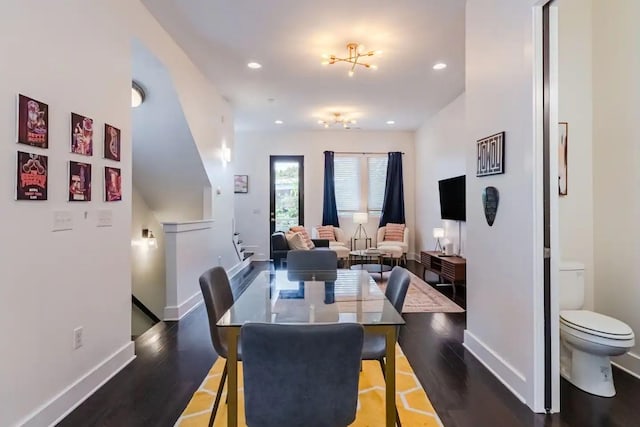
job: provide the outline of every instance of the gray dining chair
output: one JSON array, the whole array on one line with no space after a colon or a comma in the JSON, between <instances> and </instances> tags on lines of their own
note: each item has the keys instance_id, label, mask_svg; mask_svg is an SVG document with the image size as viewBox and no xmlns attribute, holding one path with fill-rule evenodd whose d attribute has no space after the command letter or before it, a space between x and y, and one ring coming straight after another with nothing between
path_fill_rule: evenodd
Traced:
<instances>
[{"instance_id":1,"label":"gray dining chair","mask_svg":"<svg viewBox=\"0 0 640 427\"><path fill-rule=\"evenodd\" d=\"M302 271L309 270L322 271L337 270L337 256L336 252L329 250L290 250L287 255L287 269L294 271Z\"/></svg>"},{"instance_id":2,"label":"gray dining chair","mask_svg":"<svg viewBox=\"0 0 640 427\"><path fill-rule=\"evenodd\" d=\"M217 354L224 359L228 359L228 351L226 333L225 329L217 326L217 323L220 318L233 304L234 300L230 284L226 272L223 267L215 267L208 270L201 275L199 279L200 286L205 304L208 318L210 334L213 347ZM213 425L217 410L219 406L222 392L227 376L227 361L225 363L210 418L209 427ZM242 360L241 345L238 348L238 360Z\"/></svg>"},{"instance_id":3,"label":"gray dining chair","mask_svg":"<svg viewBox=\"0 0 640 427\"><path fill-rule=\"evenodd\" d=\"M408 271L402 267L396 266L392 270L388 280L385 295L394 307L398 313L402 314L402 310L403 306L410 282L410 275ZM384 377L385 374L385 367L386 341L384 335L370 333L366 333L363 345L362 360L378 360ZM396 422L399 427L401 426L400 420L396 409Z\"/></svg>"},{"instance_id":4,"label":"gray dining chair","mask_svg":"<svg viewBox=\"0 0 640 427\"><path fill-rule=\"evenodd\" d=\"M346 427L355 420L357 406L360 363L364 332L361 325L354 323L315 325L287 325L256 323L248 323L241 327L240 341L243 349L243 369L246 423L248 427Z\"/></svg>"}]
</instances>

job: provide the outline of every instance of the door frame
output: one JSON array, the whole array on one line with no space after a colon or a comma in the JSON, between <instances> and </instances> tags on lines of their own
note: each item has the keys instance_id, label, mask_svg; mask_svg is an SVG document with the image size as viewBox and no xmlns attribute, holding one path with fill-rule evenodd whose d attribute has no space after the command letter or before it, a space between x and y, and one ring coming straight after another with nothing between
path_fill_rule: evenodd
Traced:
<instances>
[{"instance_id":1,"label":"door frame","mask_svg":"<svg viewBox=\"0 0 640 427\"><path fill-rule=\"evenodd\" d=\"M299 225L304 226L304 155L271 155L269 161L270 180L269 181L270 203L269 217L270 235L275 232L275 188L274 184L275 180L275 171L274 167L276 162L281 161L287 161L298 162L300 166L299 171L299 193L298 204L300 223ZM270 244L270 257L273 258L273 252Z\"/></svg>"}]
</instances>

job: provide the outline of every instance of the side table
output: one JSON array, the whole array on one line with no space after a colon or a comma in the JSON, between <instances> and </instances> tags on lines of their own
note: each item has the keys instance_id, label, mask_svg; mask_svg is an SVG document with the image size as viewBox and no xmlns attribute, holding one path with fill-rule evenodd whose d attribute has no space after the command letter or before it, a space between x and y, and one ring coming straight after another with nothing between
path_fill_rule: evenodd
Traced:
<instances>
[{"instance_id":1,"label":"side table","mask_svg":"<svg viewBox=\"0 0 640 427\"><path fill-rule=\"evenodd\" d=\"M364 241L365 243L365 248L361 248L365 250L368 249L372 247L372 239L371 237L367 237L359 238L352 237L350 241L350 246L352 251L360 249L356 246L358 246L358 241Z\"/></svg>"}]
</instances>

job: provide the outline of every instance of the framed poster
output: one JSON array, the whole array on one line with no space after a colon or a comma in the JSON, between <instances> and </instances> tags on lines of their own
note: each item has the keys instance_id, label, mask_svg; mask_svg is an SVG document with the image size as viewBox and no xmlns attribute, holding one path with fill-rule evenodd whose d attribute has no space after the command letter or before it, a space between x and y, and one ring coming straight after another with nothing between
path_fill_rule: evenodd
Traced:
<instances>
[{"instance_id":1,"label":"framed poster","mask_svg":"<svg viewBox=\"0 0 640 427\"><path fill-rule=\"evenodd\" d=\"M104 158L116 161L120 161L120 157L121 147L120 143L121 137L121 131L117 128L108 124L105 124L104 131Z\"/></svg>"},{"instance_id":2,"label":"framed poster","mask_svg":"<svg viewBox=\"0 0 640 427\"><path fill-rule=\"evenodd\" d=\"M20 94L19 93L17 104L17 142L41 148L48 148L48 128L49 124L48 115L48 105L44 103Z\"/></svg>"},{"instance_id":3,"label":"framed poster","mask_svg":"<svg viewBox=\"0 0 640 427\"><path fill-rule=\"evenodd\" d=\"M502 132L483 138L477 141L477 171L476 176L479 177L504 173L504 148L505 132Z\"/></svg>"},{"instance_id":4,"label":"framed poster","mask_svg":"<svg viewBox=\"0 0 640 427\"><path fill-rule=\"evenodd\" d=\"M69 201L91 201L91 164L84 163L73 161L69 161Z\"/></svg>"},{"instance_id":5,"label":"framed poster","mask_svg":"<svg viewBox=\"0 0 640 427\"><path fill-rule=\"evenodd\" d=\"M234 193L248 193L248 175L235 175L234 178Z\"/></svg>"},{"instance_id":6,"label":"framed poster","mask_svg":"<svg viewBox=\"0 0 640 427\"><path fill-rule=\"evenodd\" d=\"M568 122L559 122L559 130L558 153L558 179L559 195L563 196L567 196L568 184Z\"/></svg>"},{"instance_id":7,"label":"framed poster","mask_svg":"<svg viewBox=\"0 0 640 427\"><path fill-rule=\"evenodd\" d=\"M48 184L48 160L47 156L17 151L17 183L16 200L47 200Z\"/></svg>"},{"instance_id":8,"label":"framed poster","mask_svg":"<svg viewBox=\"0 0 640 427\"><path fill-rule=\"evenodd\" d=\"M93 119L75 113L71 113L71 152L77 154L89 156L93 156Z\"/></svg>"},{"instance_id":9,"label":"framed poster","mask_svg":"<svg viewBox=\"0 0 640 427\"><path fill-rule=\"evenodd\" d=\"M120 168L105 167L105 177L104 181L105 187L105 201L109 202L122 200L121 170Z\"/></svg>"}]
</instances>

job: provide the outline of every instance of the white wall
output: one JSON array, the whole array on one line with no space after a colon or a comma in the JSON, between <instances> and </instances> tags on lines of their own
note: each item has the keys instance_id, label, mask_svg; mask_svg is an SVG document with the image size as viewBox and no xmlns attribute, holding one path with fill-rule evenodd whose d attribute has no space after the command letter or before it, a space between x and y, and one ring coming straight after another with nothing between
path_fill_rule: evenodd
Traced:
<instances>
[{"instance_id":1,"label":"white wall","mask_svg":"<svg viewBox=\"0 0 640 427\"><path fill-rule=\"evenodd\" d=\"M132 265L132 293L141 301L157 316L161 319L166 302L165 239L162 226L158 221L139 192L134 186L132 193L132 217L131 240L134 244L131 249ZM150 248L144 245L137 245L141 240L142 229L148 229L152 231L158 244L158 248Z\"/></svg>"},{"instance_id":2,"label":"white wall","mask_svg":"<svg viewBox=\"0 0 640 427\"><path fill-rule=\"evenodd\" d=\"M593 279L594 275L593 170L593 154L592 131L593 110L592 87L592 0L561 0L557 2L558 12L558 51L559 120L568 123L568 195L559 198L559 223L561 259L583 262L585 266L585 309L594 309L594 296Z\"/></svg>"},{"instance_id":3,"label":"white wall","mask_svg":"<svg viewBox=\"0 0 640 427\"><path fill-rule=\"evenodd\" d=\"M467 327L463 344L486 365L522 400L537 411L542 411L539 364L542 354L539 346L542 321L534 307L543 297L542 283L535 279L542 267L541 250L534 258L534 233L541 220L533 214L540 209L534 202L536 153L535 122L534 26L534 0L477 0L467 2L466 17L466 88L465 103L467 130L465 149L467 164ZM477 139L505 130L505 174L475 178ZM500 203L495 222L491 228L486 224L480 195L486 186L496 186L500 193Z\"/></svg>"},{"instance_id":4,"label":"white wall","mask_svg":"<svg viewBox=\"0 0 640 427\"><path fill-rule=\"evenodd\" d=\"M464 94L462 94L426 122L416 133L416 165L420 165L416 169L416 223L415 246L417 254L420 250L434 250L436 243L433 237L433 227L445 227L445 237L458 247L458 221L441 220L438 181L443 179L466 174L466 158L465 145L466 139ZM466 223L462 222L461 227L462 232L461 241L461 254L464 255L466 238Z\"/></svg>"},{"instance_id":5,"label":"white wall","mask_svg":"<svg viewBox=\"0 0 640 427\"><path fill-rule=\"evenodd\" d=\"M593 148L595 251L595 310L617 318L631 326L637 336L640 332L640 311L638 307L640 296L640 227L638 220L640 216L640 132L637 121L640 116L640 84L637 79L640 74L640 30L637 24L637 18L640 14L640 2L619 0L607 2L593 2ZM633 354L616 359L623 366L640 376L640 340L637 339Z\"/></svg>"},{"instance_id":6,"label":"white wall","mask_svg":"<svg viewBox=\"0 0 640 427\"><path fill-rule=\"evenodd\" d=\"M411 233L409 252L413 253L413 235L415 228L415 212L414 193L415 179L414 132L321 131L300 132L240 133L236 135L235 174L249 174L249 193L235 195L236 229L241 233L243 242L248 245L257 245L256 259L269 259L270 235L269 212L270 207L269 192L269 155L304 155L305 189L305 224L308 228L321 224L322 216L324 165L323 151L376 152L404 151L403 162L405 206L406 221ZM353 235L355 228L350 217L340 217L340 224L348 235ZM379 219L371 217L366 229L369 236L375 236Z\"/></svg>"},{"instance_id":7,"label":"white wall","mask_svg":"<svg viewBox=\"0 0 640 427\"><path fill-rule=\"evenodd\" d=\"M102 380L133 358L133 346L130 341L131 289L130 232L131 228L130 61L130 41L126 30L122 30L117 13L127 1L95 2L88 8L85 1L47 2L32 0L8 0L3 2L0 17L0 114L0 156L2 175L0 190L0 209L5 226L0 228L0 270L3 276L0 291L0 323L4 325L0 379L0 425L48 425ZM19 92L47 102L50 108L50 149L41 150L15 144L16 96ZM49 200L41 202L15 202L16 154L18 150L49 155ZM122 130L122 154L123 198L121 202L103 203L103 166L114 163L102 159L102 131L105 121ZM95 155L89 158L69 154L71 111L88 115L96 121ZM67 203L68 187L67 162L71 159L90 162L93 166L93 201L84 203ZM73 215L73 231L51 232L53 213L57 210L68 211ZM99 209L112 210L113 227L96 228L96 214ZM80 326L84 327L84 347L73 350L73 329Z\"/></svg>"}]
</instances>

